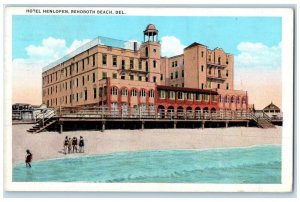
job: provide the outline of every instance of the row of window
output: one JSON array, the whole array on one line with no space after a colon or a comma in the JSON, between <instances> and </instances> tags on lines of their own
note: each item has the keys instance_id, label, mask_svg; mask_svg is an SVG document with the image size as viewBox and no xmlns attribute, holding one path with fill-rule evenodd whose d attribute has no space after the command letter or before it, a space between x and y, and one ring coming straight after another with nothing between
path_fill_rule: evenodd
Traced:
<instances>
[{"instance_id":1,"label":"row of window","mask_svg":"<svg viewBox=\"0 0 300 202\"><path fill-rule=\"evenodd\" d=\"M176 73L171 73L170 77L171 81L173 79L177 79L179 74L178 75L178 71L174 72ZM181 77L184 78L184 70L182 70L181 73Z\"/></svg>"},{"instance_id":2,"label":"row of window","mask_svg":"<svg viewBox=\"0 0 300 202\"><path fill-rule=\"evenodd\" d=\"M112 59L112 65L115 67L119 66L118 65L118 56L114 55L111 55ZM107 65L107 59L108 55L106 54L102 54L102 65ZM135 62L134 58L130 58L129 63L129 67L130 69L134 69L135 65L134 60ZM124 69L126 68L126 61L127 60L123 59L121 61L121 68ZM138 68L140 71L143 67L143 61L140 59L138 62ZM153 68L155 68L157 67L157 63L156 60L153 60L152 63ZM146 60L145 65L147 71L148 68L148 63Z\"/></svg>"},{"instance_id":3,"label":"row of window","mask_svg":"<svg viewBox=\"0 0 300 202\"><path fill-rule=\"evenodd\" d=\"M195 96L196 101L197 100L200 101L202 100L209 101L209 97L211 96L207 94L193 93L189 93L179 92L171 91L159 90L159 98L162 99L167 99L167 98L175 101L176 95L178 100L185 100L183 99L193 100ZM212 97L212 101L216 101L217 99L216 95L211 95Z\"/></svg>"},{"instance_id":4,"label":"row of window","mask_svg":"<svg viewBox=\"0 0 300 202\"><path fill-rule=\"evenodd\" d=\"M120 90L116 87L112 87L111 91L111 95L118 95L118 93L122 93L120 94L123 96L128 96L128 90L129 89L125 88L119 91ZM145 89L141 89L139 93L139 96L144 97L148 96L147 95L146 91ZM150 90L148 93L148 95L150 98L154 98L155 94L155 91L154 90ZM132 89L131 92L131 96L137 96L138 94L138 93L137 89Z\"/></svg>"},{"instance_id":5,"label":"row of window","mask_svg":"<svg viewBox=\"0 0 300 202\"><path fill-rule=\"evenodd\" d=\"M70 77L75 70L77 72L75 73L79 73L79 65L81 64L82 71L86 70L85 69L85 64L89 65L90 63L90 58L92 58L92 66L93 68L96 64L96 54L93 55L83 59L80 61L76 62L76 63L64 68L60 70L60 78L63 78L64 75L65 79L69 74ZM58 71L55 72L49 75L43 77L43 84L48 84L58 80Z\"/></svg>"},{"instance_id":6,"label":"row of window","mask_svg":"<svg viewBox=\"0 0 300 202\"><path fill-rule=\"evenodd\" d=\"M177 94L176 95L175 91L171 91L159 90L159 98L162 99L167 99L175 100L175 99L177 95L177 99L182 100L186 99L189 100L193 100L195 97L195 100L199 101L203 100L208 101L210 100L210 95L206 94L195 93L191 93L177 92ZM225 96L225 103L235 103L240 104L241 102L244 104L246 103L246 99L244 96L242 99L239 95L236 99L234 95L230 98L229 96ZM212 102L213 101L217 101L217 95L211 95ZM224 100L223 96L220 96L219 98L219 102L223 104Z\"/></svg>"},{"instance_id":7,"label":"row of window","mask_svg":"<svg viewBox=\"0 0 300 202\"><path fill-rule=\"evenodd\" d=\"M71 89L73 87L79 87L79 85L80 79L78 78L75 79L70 80L72 81L66 82L61 82L59 86L60 93L63 89L67 90L68 88ZM47 89L47 93L48 95L52 95L53 92L54 94L54 90L57 94L58 89L58 85L54 86L53 86ZM90 76L88 74L86 77L84 76L81 77L81 80L82 86L85 86L85 78L86 78L88 82L90 80ZM92 75L92 82L95 83L96 81L96 76L95 71ZM43 90L43 94L45 97L46 93L46 90Z\"/></svg>"},{"instance_id":8,"label":"row of window","mask_svg":"<svg viewBox=\"0 0 300 202\"><path fill-rule=\"evenodd\" d=\"M222 62L220 55L217 60L217 64L221 65L221 60ZM211 60L211 55L208 55L208 61L211 62L212 58ZM228 57L226 57L226 64L230 63L228 61Z\"/></svg>"}]
</instances>

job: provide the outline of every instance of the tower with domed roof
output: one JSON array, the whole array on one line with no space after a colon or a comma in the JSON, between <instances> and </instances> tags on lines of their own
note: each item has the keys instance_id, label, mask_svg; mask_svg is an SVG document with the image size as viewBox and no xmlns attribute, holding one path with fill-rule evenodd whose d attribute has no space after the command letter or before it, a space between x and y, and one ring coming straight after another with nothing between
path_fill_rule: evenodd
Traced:
<instances>
[{"instance_id":1,"label":"tower with domed roof","mask_svg":"<svg viewBox=\"0 0 300 202\"><path fill-rule=\"evenodd\" d=\"M145 60L145 64L147 73L147 78L146 76L147 81L152 82L159 84L160 84L161 77L160 66L161 50L161 46L158 39L158 31L155 26L154 24L149 24L147 26L143 32L144 34L144 40L140 48L140 55L141 59Z\"/></svg>"}]
</instances>

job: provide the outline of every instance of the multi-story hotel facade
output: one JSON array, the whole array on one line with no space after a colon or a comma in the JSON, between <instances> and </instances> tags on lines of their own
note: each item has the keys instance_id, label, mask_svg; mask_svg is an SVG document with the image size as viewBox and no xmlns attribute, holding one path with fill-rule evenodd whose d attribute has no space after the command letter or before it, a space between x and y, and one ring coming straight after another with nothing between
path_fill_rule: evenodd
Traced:
<instances>
[{"instance_id":1,"label":"multi-story hotel facade","mask_svg":"<svg viewBox=\"0 0 300 202\"><path fill-rule=\"evenodd\" d=\"M149 24L144 31L144 40L142 44L134 42L124 42L122 46L106 42L112 39L99 37L70 54L44 68L42 75L43 93L42 97L43 103L50 107L67 107L104 106L111 110L120 110L127 113L134 111L147 111L153 113L167 113L167 111L181 112L186 111L192 113L205 111L210 112L218 112L230 114L248 111L248 98L246 92L234 90L234 56L225 52L220 47L210 51L207 46L195 42L184 49L183 54L170 57L161 57L161 45L158 40L158 31L153 24Z\"/></svg>"}]
</instances>

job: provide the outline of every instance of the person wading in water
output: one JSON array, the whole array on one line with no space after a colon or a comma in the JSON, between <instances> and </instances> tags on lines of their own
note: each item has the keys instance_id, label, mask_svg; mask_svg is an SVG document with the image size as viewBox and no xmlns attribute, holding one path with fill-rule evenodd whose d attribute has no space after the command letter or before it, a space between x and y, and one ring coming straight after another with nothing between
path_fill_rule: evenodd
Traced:
<instances>
[{"instance_id":1,"label":"person wading in water","mask_svg":"<svg viewBox=\"0 0 300 202\"><path fill-rule=\"evenodd\" d=\"M25 159L26 167L31 167L32 156L32 152L31 154L30 150L27 149L26 152L26 158Z\"/></svg>"}]
</instances>

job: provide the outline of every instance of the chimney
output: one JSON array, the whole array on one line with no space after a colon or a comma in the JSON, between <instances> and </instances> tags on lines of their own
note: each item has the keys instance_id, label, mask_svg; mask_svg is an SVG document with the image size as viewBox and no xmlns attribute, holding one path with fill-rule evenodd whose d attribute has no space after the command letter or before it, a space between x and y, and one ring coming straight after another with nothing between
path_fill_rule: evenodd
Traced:
<instances>
[{"instance_id":1,"label":"chimney","mask_svg":"<svg viewBox=\"0 0 300 202\"><path fill-rule=\"evenodd\" d=\"M133 46L134 44L134 50L136 53L138 45L137 42L134 42Z\"/></svg>"}]
</instances>

